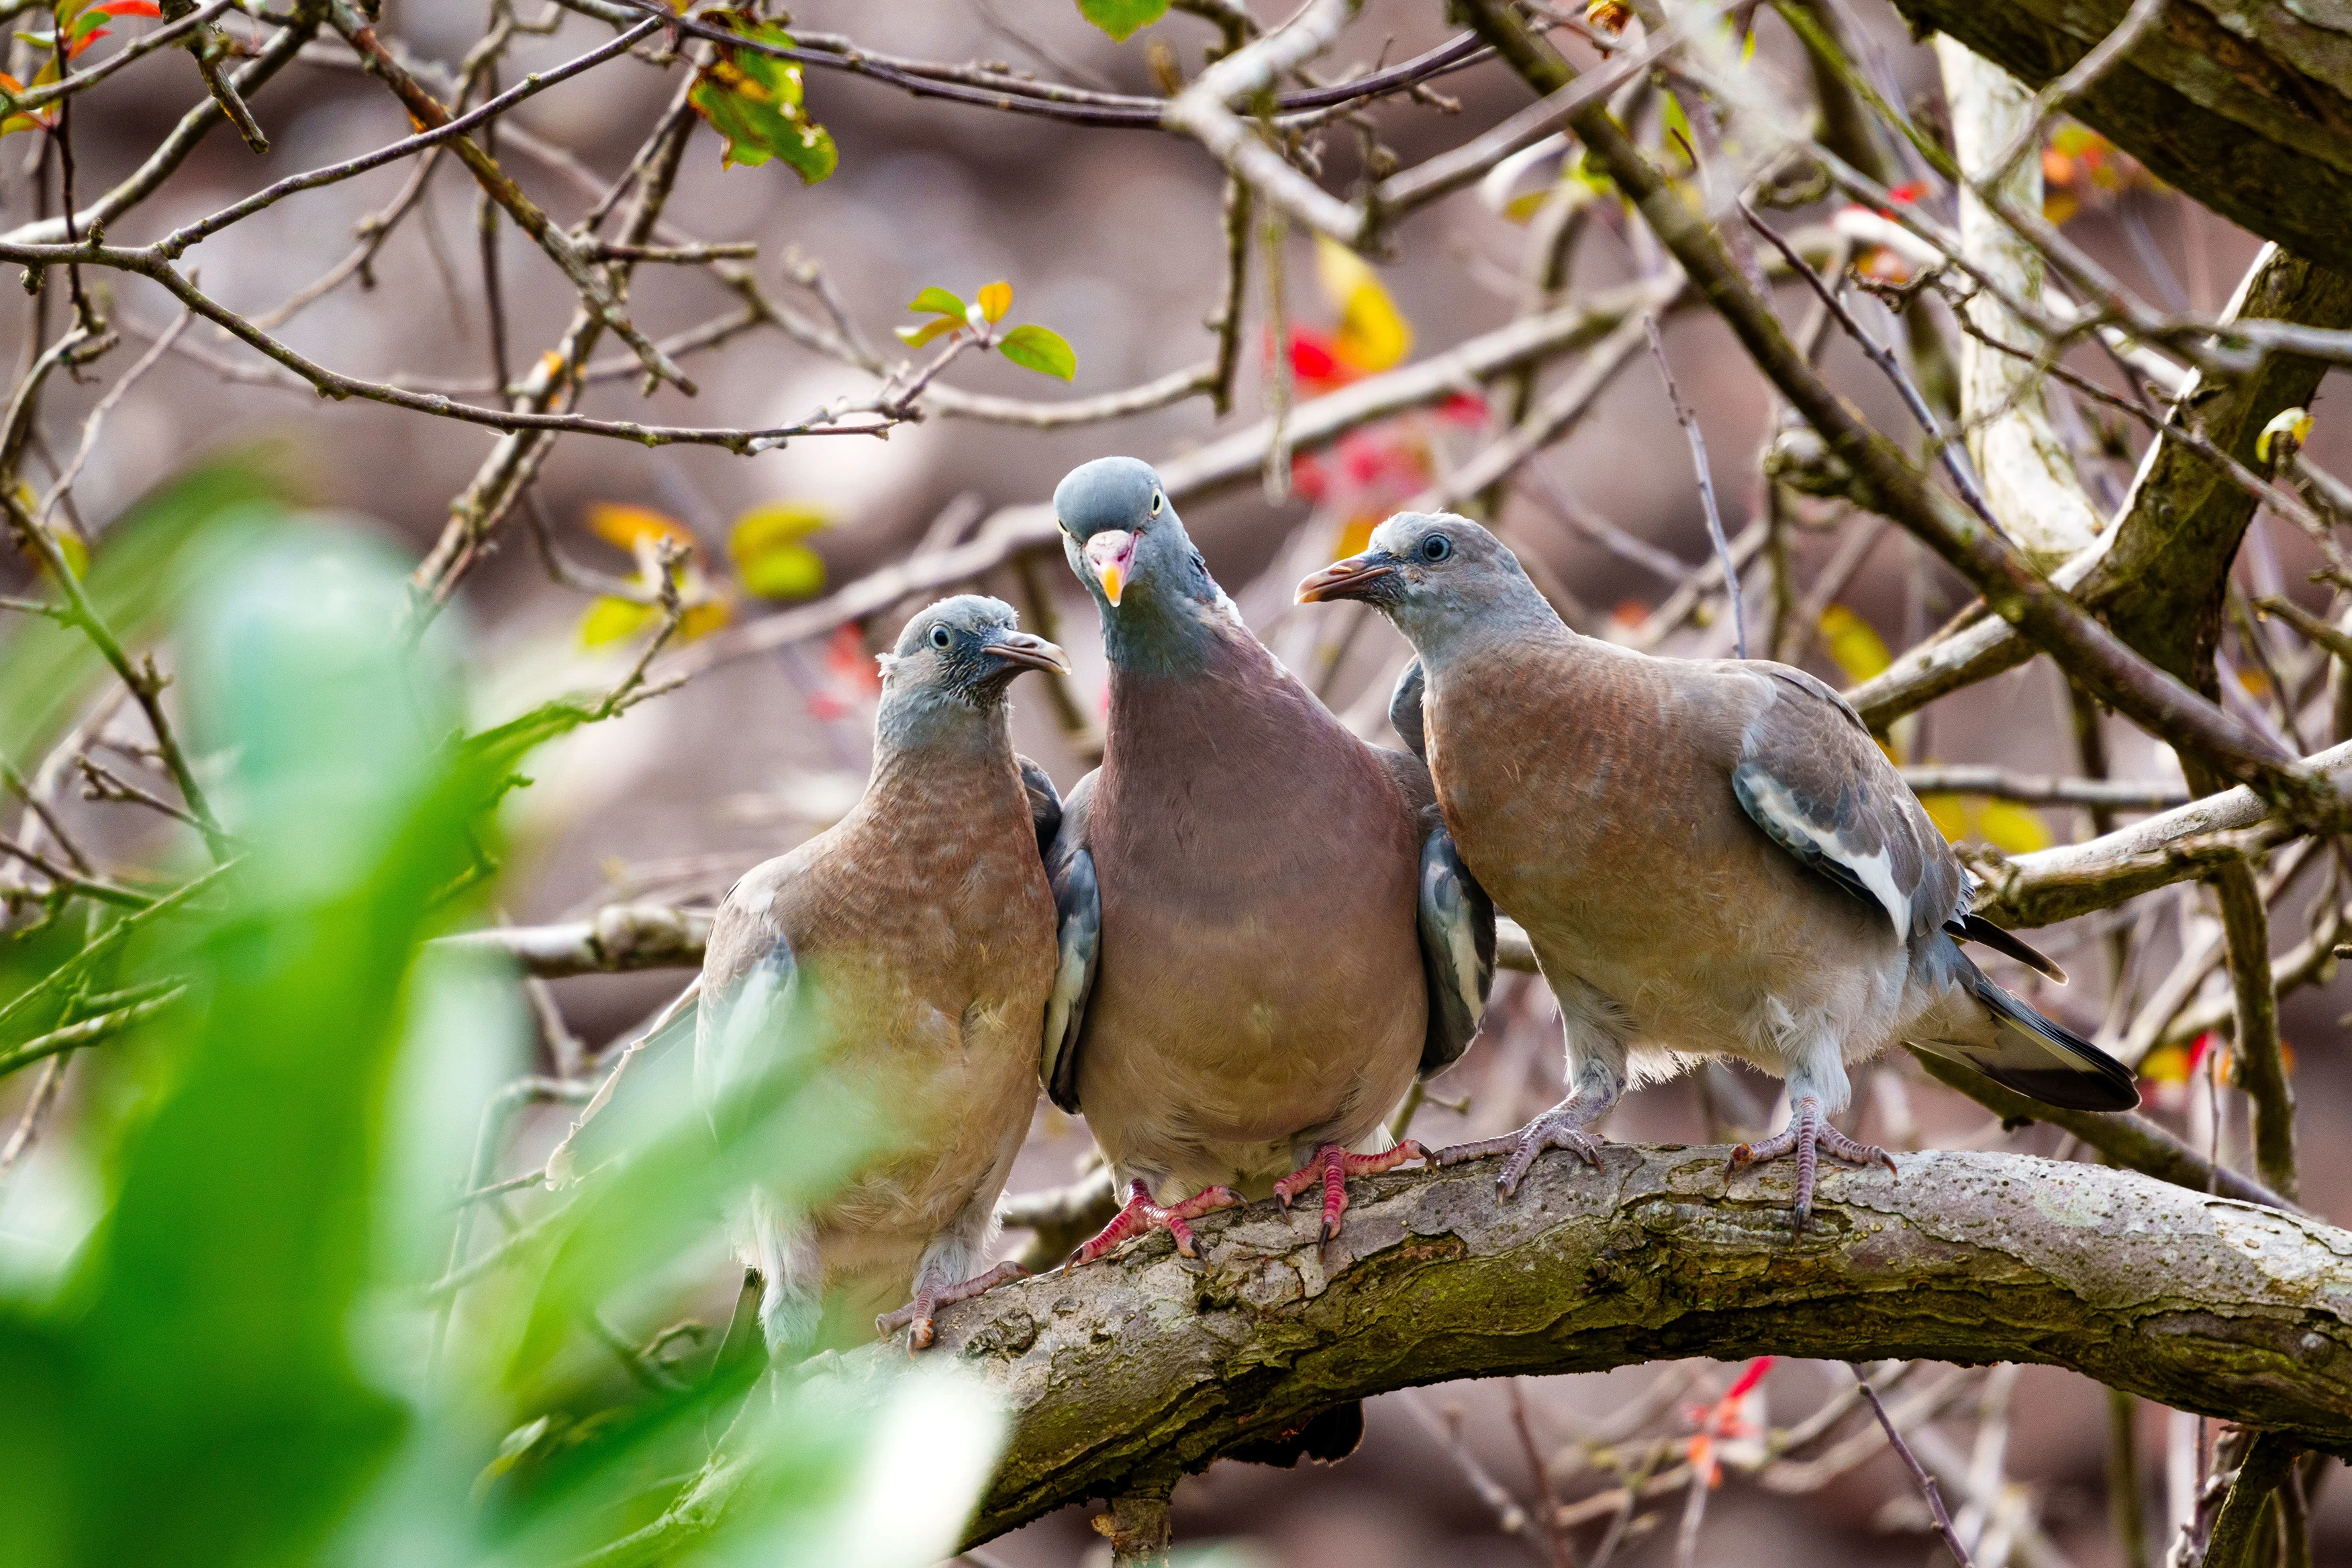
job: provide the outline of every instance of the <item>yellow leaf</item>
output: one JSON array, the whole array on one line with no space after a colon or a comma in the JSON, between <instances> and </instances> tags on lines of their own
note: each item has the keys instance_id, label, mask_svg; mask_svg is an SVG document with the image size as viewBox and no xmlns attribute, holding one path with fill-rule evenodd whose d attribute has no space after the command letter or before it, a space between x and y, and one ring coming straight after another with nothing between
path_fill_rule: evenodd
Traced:
<instances>
[{"instance_id":1,"label":"yellow leaf","mask_svg":"<svg viewBox=\"0 0 2352 1568\"><path fill-rule=\"evenodd\" d=\"M2284 410L2268 423L2257 437L2256 456L2259 462L2268 465L2273 462L2272 452L2274 442L2283 437L2298 448L2307 440L2315 422L2307 409L2300 406Z\"/></svg>"},{"instance_id":2,"label":"yellow leaf","mask_svg":"<svg viewBox=\"0 0 2352 1568\"><path fill-rule=\"evenodd\" d=\"M1823 610L1818 626L1831 658L1852 682L1866 680L1885 671L1892 662L1891 653L1876 631L1856 613L1843 605L1832 604Z\"/></svg>"},{"instance_id":3,"label":"yellow leaf","mask_svg":"<svg viewBox=\"0 0 2352 1568\"><path fill-rule=\"evenodd\" d=\"M2055 225L2063 225L2079 210L2080 205L2075 198L2063 193L2053 192L2045 195L2043 205L2043 216L2046 222Z\"/></svg>"},{"instance_id":4,"label":"yellow leaf","mask_svg":"<svg viewBox=\"0 0 2352 1568\"><path fill-rule=\"evenodd\" d=\"M1948 842L1957 842L1968 835L1968 821L1964 804L1958 796L1946 794L1920 795L1921 804L1933 823Z\"/></svg>"},{"instance_id":5,"label":"yellow leaf","mask_svg":"<svg viewBox=\"0 0 2352 1568\"><path fill-rule=\"evenodd\" d=\"M2272 683L2266 672L2256 667L2235 670L2236 678L2243 689L2258 702L2267 700L2272 693Z\"/></svg>"},{"instance_id":6,"label":"yellow leaf","mask_svg":"<svg viewBox=\"0 0 2352 1568\"><path fill-rule=\"evenodd\" d=\"M1360 553L1369 548L1371 534L1381 519L1378 514L1362 513L1349 517L1340 531L1334 560L1342 559Z\"/></svg>"},{"instance_id":7,"label":"yellow leaf","mask_svg":"<svg viewBox=\"0 0 2352 1568\"><path fill-rule=\"evenodd\" d=\"M600 502L590 505L586 522L593 532L619 548L634 552L642 542L666 539L689 549L696 543L692 531L667 515L648 508L623 503Z\"/></svg>"},{"instance_id":8,"label":"yellow leaf","mask_svg":"<svg viewBox=\"0 0 2352 1568\"><path fill-rule=\"evenodd\" d=\"M2053 837L2039 815L2032 808L2012 801L1990 799L1980 802L1974 815L1976 836L2008 855L2029 854L2051 847Z\"/></svg>"},{"instance_id":9,"label":"yellow leaf","mask_svg":"<svg viewBox=\"0 0 2352 1568\"><path fill-rule=\"evenodd\" d=\"M1013 300L1013 289L1008 281L998 281L984 286L977 291L976 300L986 320L992 323L1001 321L1008 311Z\"/></svg>"},{"instance_id":10,"label":"yellow leaf","mask_svg":"<svg viewBox=\"0 0 2352 1568\"><path fill-rule=\"evenodd\" d=\"M675 637L679 642L690 642L729 625L732 618L730 604L726 599L713 598L687 607Z\"/></svg>"},{"instance_id":11,"label":"yellow leaf","mask_svg":"<svg viewBox=\"0 0 2352 1568\"><path fill-rule=\"evenodd\" d=\"M602 647L625 639L656 621L659 612L652 607L617 597L605 596L595 599L581 622L579 633L582 645L591 647Z\"/></svg>"},{"instance_id":12,"label":"yellow leaf","mask_svg":"<svg viewBox=\"0 0 2352 1568\"><path fill-rule=\"evenodd\" d=\"M1412 331L1373 269L1359 255L1327 237L1318 237L1318 275L1324 290L1342 313L1333 351L1337 358L1357 371L1370 373L1390 369L1403 360L1412 346Z\"/></svg>"},{"instance_id":13,"label":"yellow leaf","mask_svg":"<svg viewBox=\"0 0 2352 1568\"><path fill-rule=\"evenodd\" d=\"M2143 1058L2139 1066L2140 1076L2154 1082L2177 1084L2188 1082L2191 1070L2190 1053L2184 1045L2168 1044L2156 1047Z\"/></svg>"},{"instance_id":14,"label":"yellow leaf","mask_svg":"<svg viewBox=\"0 0 2352 1568\"><path fill-rule=\"evenodd\" d=\"M52 531L52 535L68 569L76 580L87 579L89 564L89 552L79 537L68 530L58 529Z\"/></svg>"}]
</instances>

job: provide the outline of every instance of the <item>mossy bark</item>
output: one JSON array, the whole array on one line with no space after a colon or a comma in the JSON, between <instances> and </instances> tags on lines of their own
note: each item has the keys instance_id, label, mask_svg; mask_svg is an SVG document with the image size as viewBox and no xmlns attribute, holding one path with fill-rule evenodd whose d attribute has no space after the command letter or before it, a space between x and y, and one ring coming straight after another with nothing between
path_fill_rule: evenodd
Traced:
<instances>
[{"instance_id":1,"label":"mossy bark","mask_svg":"<svg viewBox=\"0 0 2352 1568\"><path fill-rule=\"evenodd\" d=\"M2174 0L2145 37L2088 89L2072 111L2137 157L2159 176L2239 225L2310 257L2334 257L2352 252L2352 16L2341 5L2264 0ZM1897 9L1916 32L1941 31L2037 89L2072 67L2124 18L2129 0L1895 0Z\"/></svg>"},{"instance_id":2,"label":"mossy bark","mask_svg":"<svg viewBox=\"0 0 2352 1568\"><path fill-rule=\"evenodd\" d=\"M1187 1267L1159 1237L1110 1261L1006 1288L947 1311L936 1355L957 1358L1000 1391L1015 1422L1010 1448L972 1530L982 1540L1068 1502L1154 1489L1322 1407L1391 1389L1465 1377L1581 1372L1685 1356L1924 1357L1969 1364L2016 1360L2061 1365L2158 1402L2291 1435L2298 1444L2352 1455L2352 1235L2314 1220L2186 1190L2106 1167L1981 1152L1899 1155L1900 1172L1826 1170L1810 1229L1790 1228L1791 1172L1784 1162L1727 1177L1727 1149L1612 1146L1597 1173L1563 1155L1543 1158L1516 1200L1497 1201L1490 1166L1392 1175L1358 1184L1343 1236L1318 1254L1309 1216L1286 1219L1264 1203L1200 1224L1204 1263Z\"/></svg>"}]
</instances>

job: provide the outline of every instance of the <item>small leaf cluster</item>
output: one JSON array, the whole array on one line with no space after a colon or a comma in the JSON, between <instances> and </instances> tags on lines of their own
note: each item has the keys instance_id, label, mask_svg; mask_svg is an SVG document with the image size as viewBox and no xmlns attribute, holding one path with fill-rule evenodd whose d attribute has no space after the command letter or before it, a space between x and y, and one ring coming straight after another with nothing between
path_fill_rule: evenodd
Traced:
<instances>
[{"instance_id":1,"label":"small leaf cluster","mask_svg":"<svg viewBox=\"0 0 2352 1568\"><path fill-rule=\"evenodd\" d=\"M722 165L757 166L775 160L794 170L804 184L819 182L835 172L839 153L828 132L805 114L803 68L796 62L756 50L719 45L713 61L700 72L689 94L689 103L722 137ZM790 33L748 12L711 12L704 19L747 40L783 49L796 47Z\"/></svg>"},{"instance_id":2,"label":"small leaf cluster","mask_svg":"<svg viewBox=\"0 0 2352 1568\"><path fill-rule=\"evenodd\" d=\"M925 287L907 309L935 318L920 325L897 327L897 335L910 347L921 347L952 332L969 331L979 347L994 349L1007 360L1034 372L1069 381L1075 377L1076 362L1074 350L1061 335L1041 325L1020 324L999 335L992 330L1010 310L1014 292L1009 282L998 281L982 286L970 303L942 287Z\"/></svg>"}]
</instances>

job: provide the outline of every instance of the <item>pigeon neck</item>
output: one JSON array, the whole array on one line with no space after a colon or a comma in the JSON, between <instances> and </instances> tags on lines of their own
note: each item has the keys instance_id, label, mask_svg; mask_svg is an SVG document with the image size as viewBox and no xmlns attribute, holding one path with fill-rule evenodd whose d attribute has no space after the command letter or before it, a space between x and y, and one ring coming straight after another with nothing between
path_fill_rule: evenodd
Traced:
<instances>
[{"instance_id":1,"label":"pigeon neck","mask_svg":"<svg viewBox=\"0 0 2352 1568\"><path fill-rule=\"evenodd\" d=\"M1523 647L1534 642L1574 642L1577 638L1526 578L1515 574L1465 590L1408 600L1395 612L1399 626L1415 646L1427 670L1433 674L1459 662L1473 661L1498 648Z\"/></svg>"},{"instance_id":2,"label":"pigeon neck","mask_svg":"<svg viewBox=\"0 0 2352 1568\"><path fill-rule=\"evenodd\" d=\"M885 690L876 721L875 768L877 778L908 765L929 766L942 755L984 756L1011 750L1007 708L1001 699L984 700L978 705L958 694L933 686Z\"/></svg>"},{"instance_id":3,"label":"pigeon neck","mask_svg":"<svg viewBox=\"0 0 2352 1568\"><path fill-rule=\"evenodd\" d=\"M1105 653L1114 669L1164 676L1196 674L1213 661L1230 627L1239 625L1237 613L1208 573L1197 551L1180 532L1170 532L1148 562L1139 563L1138 575L1118 606L1104 610Z\"/></svg>"}]
</instances>

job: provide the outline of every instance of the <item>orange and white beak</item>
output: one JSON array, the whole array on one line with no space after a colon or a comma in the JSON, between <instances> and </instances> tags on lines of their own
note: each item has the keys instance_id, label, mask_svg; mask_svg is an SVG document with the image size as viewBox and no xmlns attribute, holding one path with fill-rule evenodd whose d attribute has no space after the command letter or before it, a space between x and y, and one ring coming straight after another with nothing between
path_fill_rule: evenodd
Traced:
<instances>
[{"instance_id":1,"label":"orange and white beak","mask_svg":"<svg viewBox=\"0 0 2352 1568\"><path fill-rule=\"evenodd\" d=\"M1137 544L1137 534L1124 530L1110 530L1095 534L1086 542L1082 551L1088 567L1094 574L1109 605L1118 606L1125 586L1131 581L1133 559Z\"/></svg>"}]
</instances>

